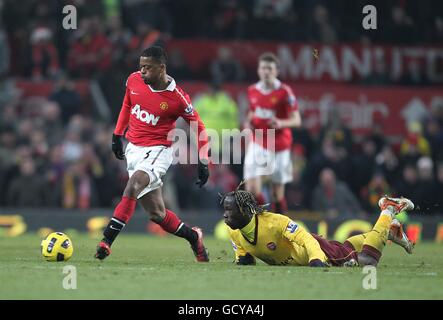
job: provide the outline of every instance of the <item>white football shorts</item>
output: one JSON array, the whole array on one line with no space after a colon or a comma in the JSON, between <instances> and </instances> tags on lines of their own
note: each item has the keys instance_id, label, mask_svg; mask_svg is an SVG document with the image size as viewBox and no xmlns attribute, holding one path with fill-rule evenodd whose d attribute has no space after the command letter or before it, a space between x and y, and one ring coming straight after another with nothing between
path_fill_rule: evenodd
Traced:
<instances>
[{"instance_id":1,"label":"white football shorts","mask_svg":"<svg viewBox=\"0 0 443 320\"><path fill-rule=\"evenodd\" d=\"M270 151L251 141L247 149L244 162L244 179L249 179L261 176L271 176L271 181L275 183L284 184L291 182L293 180L292 173L292 164L290 152L290 149L288 149L276 152Z\"/></svg>"},{"instance_id":2,"label":"white football shorts","mask_svg":"<svg viewBox=\"0 0 443 320\"><path fill-rule=\"evenodd\" d=\"M162 178L166 173L173 161L173 152L172 147L160 146L151 146L149 147L137 146L129 142L125 151L125 155L127 162L127 170L130 178L133 173L139 170L146 172L149 176L150 180L149 185L136 197L139 199L148 193L160 187L163 185Z\"/></svg>"}]
</instances>

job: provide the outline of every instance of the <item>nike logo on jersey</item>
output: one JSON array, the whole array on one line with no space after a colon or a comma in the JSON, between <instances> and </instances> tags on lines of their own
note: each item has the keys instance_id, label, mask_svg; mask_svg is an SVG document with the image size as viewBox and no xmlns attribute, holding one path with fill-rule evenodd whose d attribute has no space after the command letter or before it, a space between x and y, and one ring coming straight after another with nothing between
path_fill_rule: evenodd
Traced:
<instances>
[{"instance_id":1,"label":"nike logo on jersey","mask_svg":"<svg viewBox=\"0 0 443 320\"><path fill-rule=\"evenodd\" d=\"M147 123L145 124L150 124L150 123L154 126L157 124L160 118L160 116L156 116L146 111L141 109L140 105L137 104L132 108L131 113L133 116L134 114L136 118L141 121Z\"/></svg>"},{"instance_id":2,"label":"nike logo on jersey","mask_svg":"<svg viewBox=\"0 0 443 320\"><path fill-rule=\"evenodd\" d=\"M135 95L139 95L139 93L137 93L132 90L131 89L131 94Z\"/></svg>"},{"instance_id":3,"label":"nike logo on jersey","mask_svg":"<svg viewBox=\"0 0 443 320\"><path fill-rule=\"evenodd\" d=\"M271 119L275 117L275 111L270 109L260 108L262 107L256 107L254 114L255 116L256 117L260 119Z\"/></svg>"}]
</instances>

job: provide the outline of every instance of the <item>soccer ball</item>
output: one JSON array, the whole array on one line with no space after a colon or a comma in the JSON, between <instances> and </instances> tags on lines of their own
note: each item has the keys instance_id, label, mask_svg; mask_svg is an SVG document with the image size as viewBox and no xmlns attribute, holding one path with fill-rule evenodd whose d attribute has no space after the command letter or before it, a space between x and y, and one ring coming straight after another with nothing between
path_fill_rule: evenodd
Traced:
<instances>
[{"instance_id":1,"label":"soccer ball","mask_svg":"<svg viewBox=\"0 0 443 320\"><path fill-rule=\"evenodd\" d=\"M69 237L65 234L61 232L54 232L49 234L46 238L42 240L41 245L41 251L43 258L47 261L66 261L70 259L73 253L73 247L72 242Z\"/></svg>"}]
</instances>

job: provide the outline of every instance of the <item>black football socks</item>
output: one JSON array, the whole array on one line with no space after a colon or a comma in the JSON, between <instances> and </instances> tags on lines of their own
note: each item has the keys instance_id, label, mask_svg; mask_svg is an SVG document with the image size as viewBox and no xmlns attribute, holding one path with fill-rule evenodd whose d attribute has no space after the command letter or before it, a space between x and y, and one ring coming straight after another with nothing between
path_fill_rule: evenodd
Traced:
<instances>
[{"instance_id":1,"label":"black football socks","mask_svg":"<svg viewBox=\"0 0 443 320\"><path fill-rule=\"evenodd\" d=\"M198 239L198 235L196 231L192 230L192 228L191 228L182 222L180 226L179 226L177 230L174 234L179 237L183 238L187 240L192 244L195 243Z\"/></svg>"},{"instance_id":2,"label":"black football socks","mask_svg":"<svg viewBox=\"0 0 443 320\"><path fill-rule=\"evenodd\" d=\"M125 224L125 223L118 219L114 217L113 217L108 224L103 234L104 236L103 241L104 241L109 245L111 246L115 239L123 228L124 228Z\"/></svg>"}]
</instances>

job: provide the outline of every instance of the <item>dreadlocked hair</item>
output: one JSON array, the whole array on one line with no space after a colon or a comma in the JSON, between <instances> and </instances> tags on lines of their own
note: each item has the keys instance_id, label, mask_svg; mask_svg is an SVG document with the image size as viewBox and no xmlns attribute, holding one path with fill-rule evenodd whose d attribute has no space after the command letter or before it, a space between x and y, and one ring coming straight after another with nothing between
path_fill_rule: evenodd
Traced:
<instances>
[{"instance_id":1,"label":"dreadlocked hair","mask_svg":"<svg viewBox=\"0 0 443 320\"><path fill-rule=\"evenodd\" d=\"M265 211L266 205L259 205L256 200L252 193L244 190L240 190L240 187L245 183L242 181L235 190L224 194L224 195L219 194L220 196L220 204L222 205L224 200L228 196L234 196L236 203L239 208L240 212L244 215L253 214L259 214Z\"/></svg>"}]
</instances>

